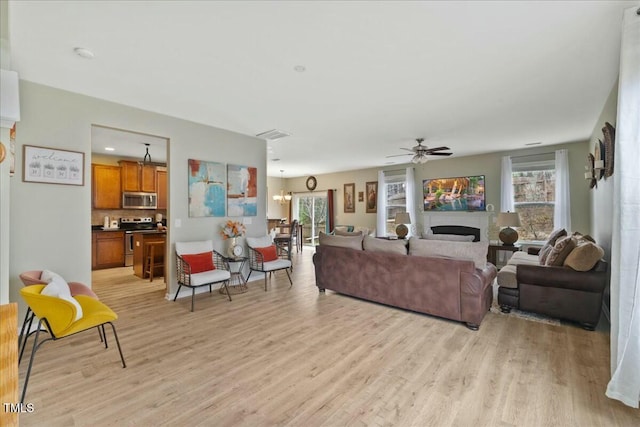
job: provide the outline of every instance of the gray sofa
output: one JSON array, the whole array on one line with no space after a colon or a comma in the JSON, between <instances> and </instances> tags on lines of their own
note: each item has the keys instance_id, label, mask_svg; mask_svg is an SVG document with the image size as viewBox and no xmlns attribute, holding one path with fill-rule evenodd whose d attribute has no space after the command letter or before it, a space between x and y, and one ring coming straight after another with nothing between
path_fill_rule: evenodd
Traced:
<instances>
[{"instance_id":1,"label":"gray sofa","mask_svg":"<svg viewBox=\"0 0 640 427\"><path fill-rule=\"evenodd\" d=\"M440 256L419 256L420 246L438 249L441 245L450 246L458 243L469 245L476 243L425 241L412 238L408 243L403 241L388 241L367 236L363 238L340 236L331 236L332 242L327 243L321 235L321 243L313 257L316 277L316 284L321 292L329 289L339 293L401 308L463 322L472 330L477 330L485 315L490 309L493 297L491 284L496 275L496 268L485 260L479 269L473 259L447 258Z\"/></svg>"}]
</instances>

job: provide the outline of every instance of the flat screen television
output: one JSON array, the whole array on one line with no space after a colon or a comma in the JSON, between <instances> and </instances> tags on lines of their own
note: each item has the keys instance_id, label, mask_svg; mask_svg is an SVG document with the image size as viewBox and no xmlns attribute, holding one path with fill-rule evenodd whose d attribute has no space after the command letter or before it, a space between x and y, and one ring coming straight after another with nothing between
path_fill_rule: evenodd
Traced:
<instances>
[{"instance_id":1,"label":"flat screen television","mask_svg":"<svg viewBox=\"0 0 640 427\"><path fill-rule=\"evenodd\" d=\"M423 195L424 211L486 211L485 194L485 175L477 175L475 176L457 177L430 179L423 180Z\"/></svg>"}]
</instances>

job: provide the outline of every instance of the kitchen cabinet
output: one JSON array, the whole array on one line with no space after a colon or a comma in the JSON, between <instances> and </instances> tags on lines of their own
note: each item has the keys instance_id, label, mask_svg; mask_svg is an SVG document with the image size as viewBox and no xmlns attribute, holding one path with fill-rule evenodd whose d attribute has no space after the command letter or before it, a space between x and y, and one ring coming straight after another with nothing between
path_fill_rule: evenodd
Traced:
<instances>
[{"instance_id":1,"label":"kitchen cabinet","mask_svg":"<svg viewBox=\"0 0 640 427\"><path fill-rule=\"evenodd\" d=\"M120 161L122 189L123 192L147 192L156 193L156 167L153 165L143 164L133 161Z\"/></svg>"},{"instance_id":2,"label":"kitchen cabinet","mask_svg":"<svg viewBox=\"0 0 640 427\"><path fill-rule=\"evenodd\" d=\"M156 179L157 201L157 209L167 209L168 205L167 194L167 174L166 170L162 170L158 169L156 172Z\"/></svg>"},{"instance_id":3,"label":"kitchen cabinet","mask_svg":"<svg viewBox=\"0 0 640 427\"><path fill-rule=\"evenodd\" d=\"M134 275L141 278L146 279L150 277L144 270L144 262L147 255L145 252L145 243L152 242L166 242L166 233L162 232L154 232L148 233L133 233L134 238L133 257L133 263ZM164 276L164 259L165 253L163 251L154 254L155 261L153 262L158 266L154 272L154 276L160 277Z\"/></svg>"},{"instance_id":4,"label":"kitchen cabinet","mask_svg":"<svg viewBox=\"0 0 640 427\"><path fill-rule=\"evenodd\" d=\"M120 209L121 205L121 168L116 166L96 164L92 164L92 205L94 209Z\"/></svg>"},{"instance_id":5,"label":"kitchen cabinet","mask_svg":"<svg viewBox=\"0 0 640 427\"><path fill-rule=\"evenodd\" d=\"M122 231L94 231L92 234L92 270L119 267L123 267L125 260L125 233Z\"/></svg>"}]
</instances>

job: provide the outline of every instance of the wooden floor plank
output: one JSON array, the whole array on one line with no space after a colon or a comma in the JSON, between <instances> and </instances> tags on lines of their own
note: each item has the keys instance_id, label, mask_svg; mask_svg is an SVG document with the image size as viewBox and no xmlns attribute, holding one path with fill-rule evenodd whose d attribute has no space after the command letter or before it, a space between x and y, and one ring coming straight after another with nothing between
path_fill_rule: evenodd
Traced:
<instances>
[{"instance_id":1,"label":"wooden floor plank","mask_svg":"<svg viewBox=\"0 0 640 427\"><path fill-rule=\"evenodd\" d=\"M195 311L190 313L190 296L174 302L166 300L164 283L139 280L126 269L94 271L93 287L102 300L119 314L116 325L128 367L122 370L111 331L107 331L110 342L109 350L102 347L97 334L91 331L45 345L38 351L26 400L34 404L35 412L20 415L22 426L183 425L252 426L588 426L640 426L640 412L603 396L609 376L609 339L607 331L587 332L574 325L549 325L488 312L478 332L469 331L463 324L343 296L330 291L318 293L309 248L296 256L291 288L285 275L272 276L265 293L262 280L250 282L247 293L234 295L231 302L216 290L196 295ZM20 365L20 381L24 381L25 362Z\"/></svg>"}]
</instances>

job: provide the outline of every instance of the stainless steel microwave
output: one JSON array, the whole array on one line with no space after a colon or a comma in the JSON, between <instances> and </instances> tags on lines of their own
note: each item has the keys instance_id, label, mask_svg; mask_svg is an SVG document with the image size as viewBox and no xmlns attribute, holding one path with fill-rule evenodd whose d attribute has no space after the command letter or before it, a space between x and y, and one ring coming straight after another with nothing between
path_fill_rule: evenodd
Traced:
<instances>
[{"instance_id":1,"label":"stainless steel microwave","mask_svg":"<svg viewBox=\"0 0 640 427\"><path fill-rule=\"evenodd\" d=\"M157 193L137 192L122 192L122 209L157 209Z\"/></svg>"}]
</instances>

